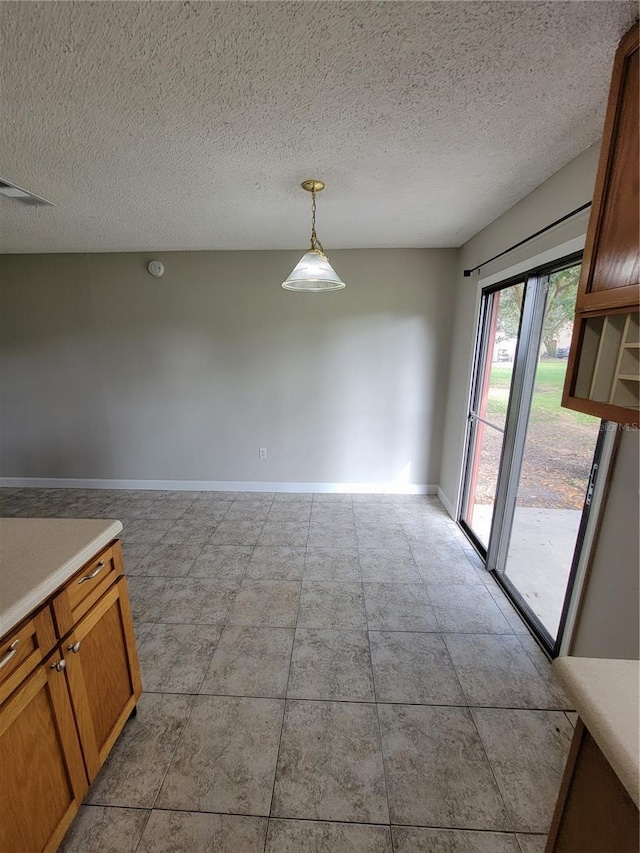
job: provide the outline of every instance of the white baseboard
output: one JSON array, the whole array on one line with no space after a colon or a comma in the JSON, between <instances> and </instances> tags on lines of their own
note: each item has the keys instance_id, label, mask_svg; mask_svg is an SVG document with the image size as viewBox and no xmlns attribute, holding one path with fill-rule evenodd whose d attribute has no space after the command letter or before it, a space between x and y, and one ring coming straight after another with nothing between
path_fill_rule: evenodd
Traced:
<instances>
[{"instance_id":1,"label":"white baseboard","mask_svg":"<svg viewBox=\"0 0 640 853\"><path fill-rule=\"evenodd\" d=\"M442 504L448 513L454 521L457 521L456 514L456 510L454 505L449 499L439 485L436 492L439 499Z\"/></svg>"},{"instance_id":2,"label":"white baseboard","mask_svg":"<svg viewBox=\"0 0 640 853\"><path fill-rule=\"evenodd\" d=\"M304 493L335 493L440 495L439 486L426 484L364 483L319 483L297 482L231 481L169 480L78 479L70 478L42 478L0 477L0 486L14 488L62 488L101 489L164 490L189 491L242 491Z\"/></svg>"}]
</instances>

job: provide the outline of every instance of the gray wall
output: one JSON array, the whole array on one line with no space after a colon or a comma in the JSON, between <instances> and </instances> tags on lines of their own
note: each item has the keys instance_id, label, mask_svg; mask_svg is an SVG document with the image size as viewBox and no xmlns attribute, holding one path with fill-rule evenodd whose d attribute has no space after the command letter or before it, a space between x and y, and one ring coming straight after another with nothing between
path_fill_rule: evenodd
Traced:
<instances>
[{"instance_id":1,"label":"gray wall","mask_svg":"<svg viewBox=\"0 0 640 853\"><path fill-rule=\"evenodd\" d=\"M640 584L640 544L639 531L640 505L640 433L623 430L621 442L612 470L610 484L597 541L592 554L591 563L579 616L574 633L571 653L578 656L607 658L638 659L640 648Z\"/></svg>"},{"instance_id":2,"label":"gray wall","mask_svg":"<svg viewBox=\"0 0 640 853\"><path fill-rule=\"evenodd\" d=\"M279 286L302 252L207 252L139 254L6 255L0 259L1 408L0 477L341 483L396 485L439 483L456 250L344 250L331 253L331 260L348 288L328 295L287 293ZM165 262L166 274L158 280L146 273L146 262L153 256ZM258 447L267 447L268 460L258 460Z\"/></svg>"}]
</instances>

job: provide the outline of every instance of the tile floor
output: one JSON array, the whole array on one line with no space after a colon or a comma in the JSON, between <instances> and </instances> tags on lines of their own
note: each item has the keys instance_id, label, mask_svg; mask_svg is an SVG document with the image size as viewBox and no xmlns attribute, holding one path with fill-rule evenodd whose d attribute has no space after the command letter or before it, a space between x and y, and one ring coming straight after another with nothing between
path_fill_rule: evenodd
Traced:
<instances>
[{"instance_id":1,"label":"tile floor","mask_svg":"<svg viewBox=\"0 0 640 853\"><path fill-rule=\"evenodd\" d=\"M306 853L542 853L574 721L546 659L511 606L435 498L402 496L92 491L19 489L0 491L1 515L120 518L124 524L123 543L144 684L137 717L128 723L62 845L63 853Z\"/></svg>"}]
</instances>

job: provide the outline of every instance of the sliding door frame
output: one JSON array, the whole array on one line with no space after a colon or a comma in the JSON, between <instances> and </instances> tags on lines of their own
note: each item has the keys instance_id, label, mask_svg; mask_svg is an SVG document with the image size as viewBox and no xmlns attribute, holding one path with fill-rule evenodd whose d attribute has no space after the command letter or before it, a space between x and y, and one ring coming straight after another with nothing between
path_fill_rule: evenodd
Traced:
<instances>
[{"instance_id":1,"label":"sliding door frame","mask_svg":"<svg viewBox=\"0 0 640 853\"><path fill-rule=\"evenodd\" d=\"M574 589L579 569L585 558L583 547L589 538L588 533L591 526L592 495L605 477L607 465L602 465L606 431L601 424L567 585L557 637L553 638L505 573L535 383L541 335L547 298L549 275L582 262L582 254L580 250L482 288L480 292L480 305L469 401L461 496L458 523L485 562L486 567L493 575L548 653L555 657L564 645L564 631L574 603ZM487 334L492 294L524 281L525 286L505 426L489 542L486 548L464 520L468 507L470 477L475 447L476 419L471 414L476 411L481 389L479 379L484 367L490 342Z\"/></svg>"}]
</instances>

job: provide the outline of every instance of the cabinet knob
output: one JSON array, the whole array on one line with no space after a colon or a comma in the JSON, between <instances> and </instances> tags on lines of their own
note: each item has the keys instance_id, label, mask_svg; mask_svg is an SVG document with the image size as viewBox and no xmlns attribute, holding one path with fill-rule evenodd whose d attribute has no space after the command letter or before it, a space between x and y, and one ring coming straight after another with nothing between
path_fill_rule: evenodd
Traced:
<instances>
[{"instance_id":1,"label":"cabinet knob","mask_svg":"<svg viewBox=\"0 0 640 853\"><path fill-rule=\"evenodd\" d=\"M51 664L51 668L57 670L55 671L61 672L65 669L66 665L66 661L63 659L59 661L59 662Z\"/></svg>"},{"instance_id":2,"label":"cabinet knob","mask_svg":"<svg viewBox=\"0 0 640 853\"><path fill-rule=\"evenodd\" d=\"M80 651L81 645L81 641L77 641L76 643L68 645L67 649L75 654L76 654Z\"/></svg>"}]
</instances>

